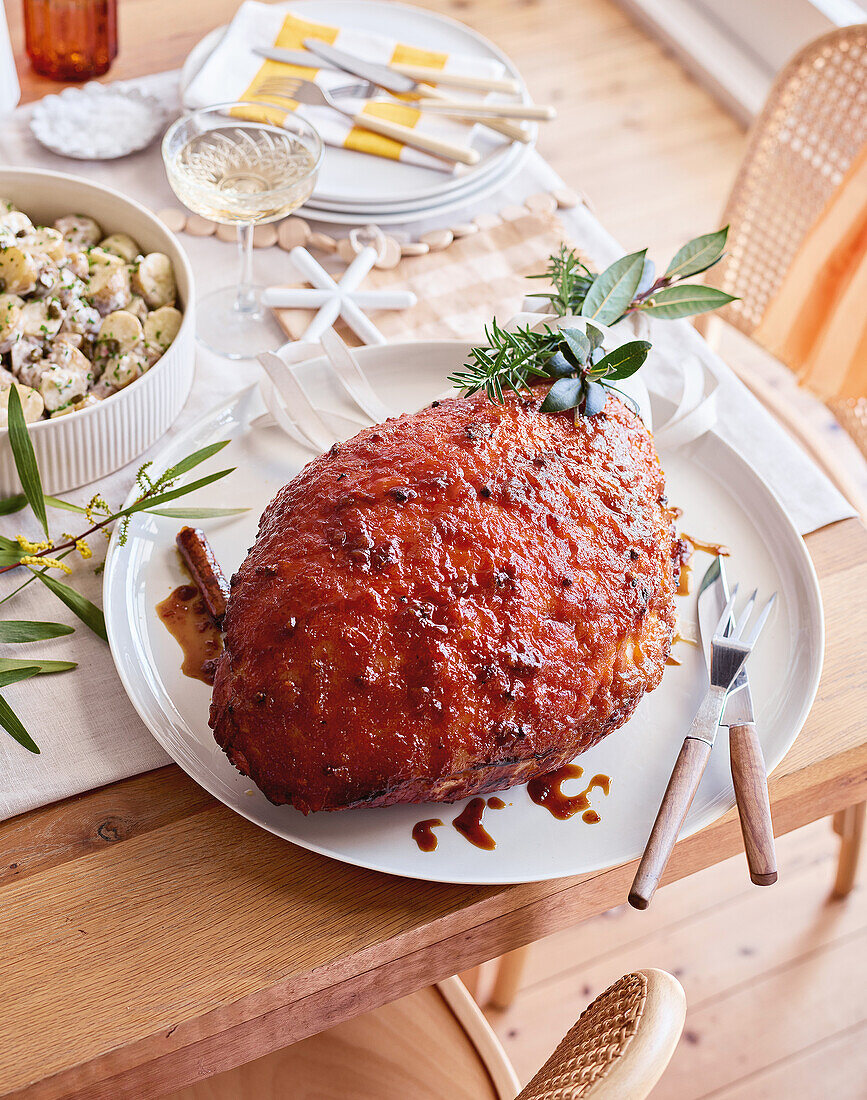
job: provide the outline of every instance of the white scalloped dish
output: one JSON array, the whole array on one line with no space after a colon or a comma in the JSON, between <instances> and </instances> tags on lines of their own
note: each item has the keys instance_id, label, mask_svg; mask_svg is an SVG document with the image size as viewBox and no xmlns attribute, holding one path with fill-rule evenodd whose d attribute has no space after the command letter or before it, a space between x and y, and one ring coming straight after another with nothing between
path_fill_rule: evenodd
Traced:
<instances>
[{"instance_id":1,"label":"white scalloped dish","mask_svg":"<svg viewBox=\"0 0 867 1100\"><path fill-rule=\"evenodd\" d=\"M31 131L40 143L57 155L84 160L104 160L122 157L145 148L159 135L166 121L166 111L156 98L144 94L137 89L91 82L81 87L67 88L57 95L46 96L35 105L31 118Z\"/></svg>"}]
</instances>

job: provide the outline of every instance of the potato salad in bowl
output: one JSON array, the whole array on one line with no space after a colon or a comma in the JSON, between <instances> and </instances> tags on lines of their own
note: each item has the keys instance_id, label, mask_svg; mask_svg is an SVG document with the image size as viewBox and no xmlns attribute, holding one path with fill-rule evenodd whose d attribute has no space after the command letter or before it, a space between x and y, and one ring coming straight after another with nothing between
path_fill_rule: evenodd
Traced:
<instances>
[{"instance_id":1,"label":"potato salad in bowl","mask_svg":"<svg viewBox=\"0 0 867 1100\"><path fill-rule=\"evenodd\" d=\"M14 385L20 396L45 492L54 495L95 482L135 461L163 438L184 408L195 374L195 287L191 263L179 240L151 210L126 194L84 178L54 171L0 166L0 498L21 492L8 436L8 399ZM147 193L148 205L163 205L160 195Z\"/></svg>"},{"instance_id":2,"label":"potato salad in bowl","mask_svg":"<svg viewBox=\"0 0 867 1100\"><path fill-rule=\"evenodd\" d=\"M92 215L65 213L42 225L8 199L0 199L0 426L5 426L10 386L17 383L27 421L59 417L96 405L144 375L165 353L178 334L182 321L173 263L166 253L146 250L129 232L107 232Z\"/></svg>"}]
</instances>

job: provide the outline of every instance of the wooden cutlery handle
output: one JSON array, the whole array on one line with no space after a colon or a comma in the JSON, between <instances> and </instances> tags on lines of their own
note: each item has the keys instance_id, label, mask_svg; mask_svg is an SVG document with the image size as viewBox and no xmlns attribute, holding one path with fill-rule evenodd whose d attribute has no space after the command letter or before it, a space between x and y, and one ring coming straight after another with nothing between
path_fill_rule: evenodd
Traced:
<instances>
[{"instance_id":1,"label":"wooden cutlery handle","mask_svg":"<svg viewBox=\"0 0 867 1100\"><path fill-rule=\"evenodd\" d=\"M473 115L461 115L461 121L473 124L477 123L485 126L489 129L499 133L513 141L517 141L525 144L530 142L532 138L531 131L523 127L518 123L503 119L483 118ZM430 85L419 85L418 90L420 97L416 104L422 110L431 100L441 101L450 98L446 93Z\"/></svg>"},{"instance_id":2,"label":"wooden cutlery handle","mask_svg":"<svg viewBox=\"0 0 867 1100\"><path fill-rule=\"evenodd\" d=\"M679 834L705 769L711 750L711 745L699 738L687 737L682 745L632 885L628 900L633 907L642 910L647 908L654 894Z\"/></svg>"},{"instance_id":3,"label":"wooden cutlery handle","mask_svg":"<svg viewBox=\"0 0 867 1100\"><path fill-rule=\"evenodd\" d=\"M477 91L493 91L516 94L520 91L520 85L516 80L508 78L494 78L452 73L429 67L400 63L390 63L389 68L419 82L431 82L438 85Z\"/></svg>"},{"instance_id":4,"label":"wooden cutlery handle","mask_svg":"<svg viewBox=\"0 0 867 1100\"><path fill-rule=\"evenodd\" d=\"M513 103L515 104L481 102L473 104L464 99L446 99L424 104L423 108L430 113L452 114L456 117L462 114L472 115L479 118L550 121L557 116L554 107L532 104Z\"/></svg>"},{"instance_id":5,"label":"wooden cutlery handle","mask_svg":"<svg viewBox=\"0 0 867 1100\"><path fill-rule=\"evenodd\" d=\"M740 725L732 725L729 730L731 768L745 848L751 879L754 884L768 886L777 881L775 846L767 782L767 774L760 743L753 722Z\"/></svg>"},{"instance_id":6,"label":"wooden cutlery handle","mask_svg":"<svg viewBox=\"0 0 867 1100\"><path fill-rule=\"evenodd\" d=\"M476 164L479 159L478 151L468 147L457 145L418 133L412 128L395 123L366 114L359 114L351 116L354 124L360 127L394 139L404 144L442 158L470 165Z\"/></svg>"}]
</instances>

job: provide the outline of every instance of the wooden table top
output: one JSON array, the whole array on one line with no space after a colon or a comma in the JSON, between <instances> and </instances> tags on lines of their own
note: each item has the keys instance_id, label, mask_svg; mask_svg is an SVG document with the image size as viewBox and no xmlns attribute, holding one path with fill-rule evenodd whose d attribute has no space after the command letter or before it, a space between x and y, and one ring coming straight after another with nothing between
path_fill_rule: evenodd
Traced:
<instances>
[{"instance_id":1,"label":"wooden table top","mask_svg":"<svg viewBox=\"0 0 867 1100\"><path fill-rule=\"evenodd\" d=\"M356 869L302 850L258 829L214 800L172 766L0 824L0 1096L28 1098L154 1096L250 1059L625 901L635 865L556 882L483 888L414 882ZM867 706L862 625L867 617L867 531L852 519L812 534L806 540L820 579L826 611L827 649L819 695L804 730L770 782L775 826L779 834L867 797L867 745L862 722ZM111 73L112 79L176 66L204 31L231 16L235 0L199 0L173 5L166 20L167 0L125 0L120 11L122 53ZM735 812L677 846L665 879L670 882L742 850ZM483 8L501 43L521 60L518 39L532 40L529 7L512 5L502 20L500 0L478 0L469 12ZM19 66L25 100L58 88L29 72L24 61ZM20 5L8 6L14 41L20 51ZM557 26L557 12L547 11L546 24Z\"/></svg>"}]
</instances>

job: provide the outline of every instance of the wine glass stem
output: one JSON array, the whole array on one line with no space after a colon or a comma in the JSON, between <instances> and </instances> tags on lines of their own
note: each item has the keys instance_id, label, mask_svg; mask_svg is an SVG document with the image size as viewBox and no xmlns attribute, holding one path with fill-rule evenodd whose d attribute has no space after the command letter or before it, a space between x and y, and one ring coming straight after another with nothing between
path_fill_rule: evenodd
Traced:
<instances>
[{"instance_id":1,"label":"wine glass stem","mask_svg":"<svg viewBox=\"0 0 867 1100\"><path fill-rule=\"evenodd\" d=\"M236 311L240 313L249 313L257 311L258 305L256 294L253 288L253 238L254 228L253 224L238 226L238 243L240 267L238 288L235 306Z\"/></svg>"}]
</instances>

